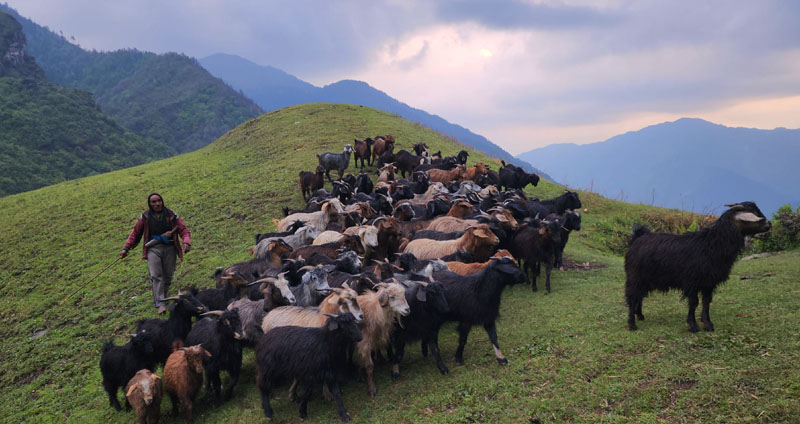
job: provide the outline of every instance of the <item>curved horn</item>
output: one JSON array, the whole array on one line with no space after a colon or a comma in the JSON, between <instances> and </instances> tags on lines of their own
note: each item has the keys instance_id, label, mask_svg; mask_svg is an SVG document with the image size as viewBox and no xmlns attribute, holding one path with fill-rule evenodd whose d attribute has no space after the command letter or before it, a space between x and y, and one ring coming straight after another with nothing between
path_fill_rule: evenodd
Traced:
<instances>
[{"instance_id":1,"label":"curved horn","mask_svg":"<svg viewBox=\"0 0 800 424\"><path fill-rule=\"evenodd\" d=\"M164 301L176 301L178 300L180 296L176 296L172 297L165 298L159 299L163 302Z\"/></svg>"},{"instance_id":2,"label":"curved horn","mask_svg":"<svg viewBox=\"0 0 800 424\"><path fill-rule=\"evenodd\" d=\"M222 316L222 315L225 311L216 310L214 311L210 311L200 314L202 316L208 316L213 315L218 316Z\"/></svg>"},{"instance_id":3,"label":"curved horn","mask_svg":"<svg viewBox=\"0 0 800 424\"><path fill-rule=\"evenodd\" d=\"M268 282L273 284L277 282L277 279L273 277L266 277L261 279L251 282L246 285L246 287L248 287L259 284Z\"/></svg>"}]
</instances>

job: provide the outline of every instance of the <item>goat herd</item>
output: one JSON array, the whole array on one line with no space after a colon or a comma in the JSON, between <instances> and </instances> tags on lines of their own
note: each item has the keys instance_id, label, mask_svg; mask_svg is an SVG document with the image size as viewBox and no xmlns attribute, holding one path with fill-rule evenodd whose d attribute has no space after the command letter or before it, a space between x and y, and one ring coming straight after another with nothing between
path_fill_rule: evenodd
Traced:
<instances>
[{"instance_id":1,"label":"goat herd","mask_svg":"<svg viewBox=\"0 0 800 424\"><path fill-rule=\"evenodd\" d=\"M420 339L424 356L430 353L442 375L450 372L439 352L438 333L444 322L457 322L459 340L454 362L461 365L468 335L473 324L484 326L499 364L507 363L498 343L495 325L504 286L530 281L535 292L540 263L544 265L549 294L551 269L562 265L561 255L571 231L580 229L580 199L570 190L551 200L528 199L522 190L527 184L537 185L539 177L507 163L497 173L480 161L467 168L468 152L444 158L421 143L394 154L395 139L387 134L346 145L342 153L320 153L316 172L300 172L299 186L307 202L304 210L284 211L284 218L276 222L277 232L256 235L256 244L249 249L255 258L216 271L216 289L186 289L171 299L169 319L142 319L129 343L122 346L104 345L100 366L111 407L121 410L116 391L124 386L127 408L133 406L140 422L156 422L159 417L162 383L155 366L163 364L163 387L170 396L174 415L182 404L187 422L192 422L192 404L205 377L207 394L216 406L231 397L240 375L243 347L254 348L257 368L256 383L261 392L264 414L271 419L270 393L279 382L292 382L290 397L300 402L300 417L304 419L313 388L323 386L325 396L335 399L341 420L350 421L342 402L340 384L351 373L353 360L365 371L369 396L376 395L373 360L387 354L393 381L398 378L406 344ZM769 223L752 202L735 205L708 229L677 237L636 228L626 260L629 327L635 329L635 316L642 320L641 301L652 289L682 288L690 303L690 330L697 331L694 315L698 292L703 292L703 322L707 330L713 329L707 310L714 287L727 277L744 235L768 230ZM367 173L344 176L352 155L378 171L376 184ZM223 392L219 373L224 370L230 375L230 385ZM332 192L324 190L324 175L332 183ZM339 181L329 178L332 169L338 171Z\"/></svg>"}]
</instances>

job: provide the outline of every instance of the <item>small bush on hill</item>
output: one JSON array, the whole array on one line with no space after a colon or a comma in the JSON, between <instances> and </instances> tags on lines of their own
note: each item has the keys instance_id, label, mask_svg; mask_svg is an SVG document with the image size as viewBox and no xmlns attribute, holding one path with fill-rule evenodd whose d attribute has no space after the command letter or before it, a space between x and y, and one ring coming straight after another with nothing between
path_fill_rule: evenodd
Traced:
<instances>
[{"instance_id":1,"label":"small bush on hill","mask_svg":"<svg viewBox=\"0 0 800 424\"><path fill-rule=\"evenodd\" d=\"M792 249L800 247L800 206L793 210L790 204L786 204L778 209L772 216L772 222L773 226L771 231L756 236L749 249L750 253L773 252Z\"/></svg>"}]
</instances>

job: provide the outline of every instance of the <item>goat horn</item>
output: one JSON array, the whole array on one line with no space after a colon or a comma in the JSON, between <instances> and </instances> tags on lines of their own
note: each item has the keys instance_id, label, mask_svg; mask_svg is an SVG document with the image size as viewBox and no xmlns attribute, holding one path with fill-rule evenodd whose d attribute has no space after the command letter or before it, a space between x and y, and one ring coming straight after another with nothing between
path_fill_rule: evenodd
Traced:
<instances>
[{"instance_id":1,"label":"goat horn","mask_svg":"<svg viewBox=\"0 0 800 424\"><path fill-rule=\"evenodd\" d=\"M213 315L218 316L222 316L222 314L226 311L216 310L214 311L210 311L200 314L202 316L208 316Z\"/></svg>"},{"instance_id":2,"label":"goat horn","mask_svg":"<svg viewBox=\"0 0 800 424\"><path fill-rule=\"evenodd\" d=\"M315 267L311 265L307 265L302 267L297 271L309 271L314 269Z\"/></svg>"},{"instance_id":3,"label":"goat horn","mask_svg":"<svg viewBox=\"0 0 800 424\"><path fill-rule=\"evenodd\" d=\"M273 277L266 277L261 279L251 282L246 285L248 287L259 284L269 282L269 283L273 283L277 282L277 279Z\"/></svg>"},{"instance_id":4,"label":"goat horn","mask_svg":"<svg viewBox=\"0 0 800 424\"><path fill-rule=\"evenodd\" d=\"M173 297L163 298L159 300L163 301L175 301L179 299L179 296L175 296Z\"/></svg>"}]
</instances>

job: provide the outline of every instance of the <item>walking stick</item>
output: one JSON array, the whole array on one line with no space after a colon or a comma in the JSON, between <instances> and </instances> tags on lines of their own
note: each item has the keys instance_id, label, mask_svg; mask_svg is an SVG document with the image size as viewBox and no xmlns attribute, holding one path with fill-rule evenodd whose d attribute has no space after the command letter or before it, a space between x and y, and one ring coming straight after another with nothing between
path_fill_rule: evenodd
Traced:
<instances>
[{"instance_id":1,"label":"walking stick","mask_svg":"<svg viewBox=\"0 0 800 424\"><path fill-rule=\"evenodd\" d=\"M90 283L96 279L98 277L104 272L120 260L123 257L118 257L118 258L104 268L100 271L93 277L85 283L74 292L65 298L58 304L60 305L62 304L68 299L83 289Z\"/></svg>"}]
</instances>

